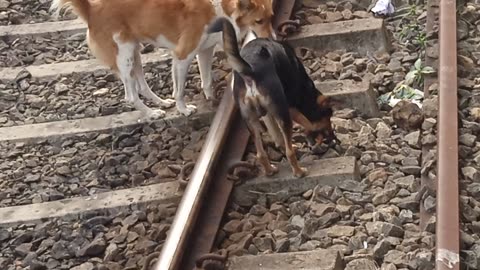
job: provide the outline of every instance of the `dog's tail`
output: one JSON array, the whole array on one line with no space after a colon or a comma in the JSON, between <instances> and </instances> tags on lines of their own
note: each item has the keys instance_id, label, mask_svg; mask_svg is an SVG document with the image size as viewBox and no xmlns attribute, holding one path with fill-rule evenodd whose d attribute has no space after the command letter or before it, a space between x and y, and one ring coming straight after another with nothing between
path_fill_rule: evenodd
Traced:
<instances>
[{"instance_id":1,"label":"dog's tail","mask_svg":"<svg viewBox=\"0 0 480 270\"><path fill-rule=\"evenodd\" d=\"M223 43L224 51L227 55L227 59L233 70L234 70L242 75L249 75L253 74L252 67L240 56L240 52L236 35L235 30L231 22L227 18L223 17L219 17L208 26L207 33L223 32Z\"/></svg>"},{"instance_id":2,"label":"dog's tail","mask_svg":"<svg viewBox=\"0 0 480 270\"><path fill-rule=\"evenodd\" d=\"M86 22L88 22L89 15L90 11L90 5L89 0L53 0L50 9L57 18L62 8L66 7L67 8L72 8L77 15L83 20Z\"/></svg>"}]
</instances>

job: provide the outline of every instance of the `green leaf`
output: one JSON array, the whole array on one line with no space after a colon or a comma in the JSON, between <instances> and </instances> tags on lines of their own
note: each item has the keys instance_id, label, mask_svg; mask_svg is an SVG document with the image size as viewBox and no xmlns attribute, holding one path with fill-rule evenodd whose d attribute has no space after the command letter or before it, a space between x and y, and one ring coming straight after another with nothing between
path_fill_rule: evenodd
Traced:
<instances>
[{"instance_id":1,"label":"green leaf","mask_svg":"<svg viewBox=\"0 0 480 270\"><path fill-rule=\"evenodd\" d=\"M387 93L385 94L384 94L380 96L379 95L378 101L379 99L380 104L385 104L389 102L387 101L389 101L391 97L391 93Z\"/></svg>"},{"instance_id":2,"label":"green leaf","mask_svg":"<svg viewBox=\"0 0 480 270\"><path fill-rule=\"evenodd\" d=\"M423 74L430 74L435 73L435 70L431 67L427 66L423 68L422 71Z\"/></svg>"},{"instance_id":3,"label":"green leaf","mask_svg":"<svg viewBox=\"0 0 480 270\"><path fill-rule=\"evenodd\" d=\"M411 85L413 83L416 76L418 72L415 70L413 70L409 72L406 75L405 80L405 84L407 85Z\"/></svg>"},{"instance_id":4,"label":"green leaf","mask_svg":"<svg viewBox=\"0 0 480 270\"><path fill-rule=\"evenodd\" d=\"M415 69L420 70L421 68L421 59L420 58L418 59L417 60L414 65L415 67Z\"/></svg>"}]
</instances>

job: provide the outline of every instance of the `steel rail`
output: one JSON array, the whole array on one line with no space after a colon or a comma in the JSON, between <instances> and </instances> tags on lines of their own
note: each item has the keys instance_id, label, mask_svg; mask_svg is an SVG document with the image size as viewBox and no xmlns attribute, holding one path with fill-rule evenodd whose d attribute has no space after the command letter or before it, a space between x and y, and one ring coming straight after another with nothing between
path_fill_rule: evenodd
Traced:
<instances>
[{"instance_id":1,"label":"steel rail","mask_svg":"<svg viewBox=\"0 0 480 270\"><path fill-rule=\"evenodd\" d=\"M210 183L211 177L222 148L227 138L228 131L236 114L237 109L232 96L232 91L227 88L215 115L205 142L193 171L189 182L183 195L169 233L163 247L158 261L155 268L157 270L175 270L179 267L185 251L195 223Z\"/></svg>"},{"instance_id":2,"label":"steel rail","mask_svg":"<svg viewBox=\"0 0 480 270\"><path fill-rule=\"evenodd\" d=\"M456 0L440 0L440 17L439 44L440 48L439 61L439 100L438 123L438 151L437 174L438 179L437 190L437 214L436 237L436 270L457 270L460 268L459 247L460 242L459 231L459 198L458 163L458 112L457 89L457 69L456 4Z\"/></svg>"},{"instance_id":3,"label":"steel rail","mask_svg":"<svg viewBox=\"0 0 480 270\"><path fill-rule=\"evenodd\" d=\"M188 270L193 269L196 259L200 256L211 251L215 237L221 222L233 185L231 181L225 180L230 165L241 159L248 143L249 133L244 125L232 96L232 91L228 85L213 120L207 137L179 206L170 231L164 244L155 268L157 270ZM274 0L274 12L273 25L276 30L281 23L290 19L295 0Z\"/></svg>"},{"instance_id":4,"label":"steel rail","mask_svg":"<svg viewBox=\"0 0 480 270\"><path fill-rule=\"evenodd\" d=\"M198 219L194 226L188 248L185 252L179 270L187 269L186 270L194 269L196 261L200 256L210 253L214 247L214 242L220 227L224 212L227 206L230 195L234 185L234 181L226 179L229 169L233 164L242 159L247 146L250 134L243 121L239 113L236 114L228 135L228 141L225 145L214 173L212 179L214 179L208 191L208 196L205 197L203 203Z\"/></svg>"}]
</instances>

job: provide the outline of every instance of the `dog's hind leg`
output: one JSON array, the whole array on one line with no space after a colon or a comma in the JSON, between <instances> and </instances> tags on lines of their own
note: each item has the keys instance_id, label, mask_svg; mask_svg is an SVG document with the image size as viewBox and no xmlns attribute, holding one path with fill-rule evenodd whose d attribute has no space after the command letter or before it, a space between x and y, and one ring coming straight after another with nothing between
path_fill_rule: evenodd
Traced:
<instances>
[{"instance_id":1,"label":"dog's hind leg","mask_svg":"<svg viewBox=\"0 0 480 270\"><path fill-rule=\"evenodd\" d=\"M200 73L201 77L201 86L204 92L206 99L210 100L215 98L212 87L212 72L213 57L215 45L211 47L201 51L197 55L197 59Z\"/></svg>"},{"instance_id":2,"label":"dog's hind leg","mask_svg":"<svg viewBox=\"0 0 480 270\"><path fill-rule=\"evenodd\" d=\"M250 104L245 104L245 107L241 106L241 111L256 147L257 153L257 158L260 163L264 169L267 176L271 176L278 172L278 168L271 164L268 156L263 146L261 134L262 127L258 117L251 109L252 109Z\"/></svg>"},{"instance_id":3,"label":"dog's hind leg","mask_svg":"<svg viewBox=\"0 0 480 270\"><path fill-rule=\"evenodd\" d=\"M263 120L267 128L267 130L274 142L276 147L281 149L284 145L284 142L282 134L278 125L274 118L268 113L263 117Z\"/></svg>"},{"instance_id":4,"label":"dog's hind leg","mask_svg":"<svg viewBox=\"0 0 480 270\"><path fill-rule=\"evenodd\" d=\"M135 50L134 61L134 71L136 79L138 83L138 93L158 105L166 107L171 107L174 103L174 99L163 99L157 96L151 89L146 81L141 61L141 56L140 51L138 45Z\"/></svg>"},{"instance_id":5,"label":"dog's hind leg","mask_svg":"<svg viewBox=\"0 0 480 270\"><path fill-rule=\"evenodd\" d=\"M138 110L144 113L148 118L153 119L157 119L163 117L165 114L165 112L161 110L155 111L149 108L140 100L138 90L139 83L135 75L134 68L135 55L135 51L138 45L135 41L123 41L119 34L115 34L113 38L117 45L118 51L116 59L116 64L118 69L118 73L124 85L125 91L125 97L126 101L130 103Z\"/></svg>"}]
</instances>

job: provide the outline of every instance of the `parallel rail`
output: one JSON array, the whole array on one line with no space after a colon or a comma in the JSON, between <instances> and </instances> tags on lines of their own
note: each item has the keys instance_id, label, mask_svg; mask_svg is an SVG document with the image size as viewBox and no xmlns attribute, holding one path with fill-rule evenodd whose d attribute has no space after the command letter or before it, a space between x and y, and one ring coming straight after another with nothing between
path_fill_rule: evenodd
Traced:
<instances>
[{"instance_id":1,"label":"parallel rail","mask_svg":"<svg viewBox=\"0 0 480 270\"><path fill-rule=\"evenodd\" d=\"M452 0L442 0L440 3L440 23L439 42L440 48L439 61L439 96L438 131L437 194L437 215L436 238L436 270L456 270L460 269L460 265L459 248L460 244L459 211L459 179L458 170L459 166L458 151L458 118L457 79L457 43L456 32L457 28L456 7L456 1Z\"/></svg>"}]
</instances>

